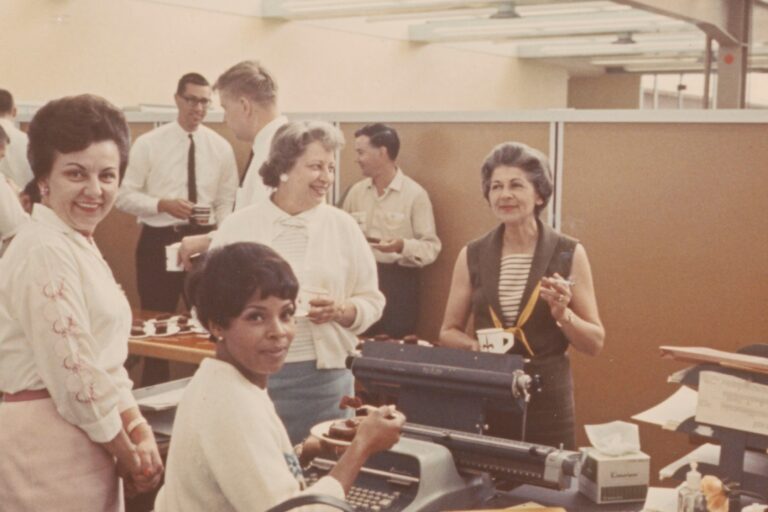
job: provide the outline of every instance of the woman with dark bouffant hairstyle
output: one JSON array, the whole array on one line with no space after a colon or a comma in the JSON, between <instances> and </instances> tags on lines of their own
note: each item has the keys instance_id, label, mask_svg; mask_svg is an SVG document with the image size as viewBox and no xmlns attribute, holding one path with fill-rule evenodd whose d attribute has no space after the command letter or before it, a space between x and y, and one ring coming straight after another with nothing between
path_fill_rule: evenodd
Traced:
<instances>
[{"instance_id":1,"label":"woman with dark bouffant hairstyle","mask_svg":"<svg viewBox=\"0 0 768 512\"><path fill-rule=\"evenodd\" d=\"M0 501L4 510L78 510L123 511L122 476L130 492L151 490L157 486L164 470L152 431L138 408L131 392L132 384L123 366L131 324L131 307L95 244L92 233L113 207L121 176L127 164L129 137L124 115L104 99L88 94L51 101L37 112L30 123L28 154L42 202L34 205L31 220L22 226L0 263L0 391L4 394L0 409Z\"/></svg>"},{"instance_id":2,"label":"woman with dark bouffant hairstyle","mask_svg":"<svg viewBox=\"0 0 768 512\"><path fill-rule=\"evenodd\" d=\"M376 265L371 251L355 220L347 213L326 203L326 197L335 178L336 152L344 142L340 131L329 123L315 121L289 122L278 130L272 142L269 157L260 170L265 185L276 188L270 198L237 211L225 220L213 237L211 247L242 241L258 242L269 246L288 261L297 276L300 286L297 305L296 338L288 353L285 366L269 380L269 393L294 444L307 436L311 427L319 422L349 415L349 411L340 411L338 405L343 396L354 394L353 377L344 364L358 343L357 336L381 317L385 299L379 290Z\"/></svg>"}]
</instances>

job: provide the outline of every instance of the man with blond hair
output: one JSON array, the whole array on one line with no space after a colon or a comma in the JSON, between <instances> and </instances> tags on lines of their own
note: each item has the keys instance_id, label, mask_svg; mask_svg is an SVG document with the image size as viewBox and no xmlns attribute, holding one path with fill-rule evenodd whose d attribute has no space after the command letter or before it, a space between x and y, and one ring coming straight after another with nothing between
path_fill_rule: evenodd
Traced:
<instances>
[{"instance_id":1,"label":"man with blond hair","mask_svg":"<svg viewBox=\"0 0 768 512\"><path fill-rule=\"evenodd\" d=\"M234 209L237 210L268 199L272 190L264 184L258 170L267 158L273 137L279 128L288 122L287 118L280 113L277 103L277 84L269 72L258 61L248 60L232 66L219 77L214 85L214 89L218 91L222 107L225 111L224 120L238 140L251 144L252 150L245 170L240 179L240 186L237 191ZM191 267L189 256L206 251L211 240L210 234L194 235L183 238L179 254L186 269Z\"/></svg>"},{"instance_id":2,"label":"man with blond hair","mask_svg":"<svg viewBox=\"0 0 768 512\"><path fill-rule=\"evenodd\" d=\"M272 139L279 128L287 122L287 118L281 115L277 105L277 85L268 71L256 61L242 61L231 67L220 76L213 87L219 92L221 105L225 112L224 121L238 139L252 145L252 151L244 173L241 177L235 205L236 210L268 198L270 191L263 183L259 173L259 169L268 156Z\"/></svg>"}]
</instances>

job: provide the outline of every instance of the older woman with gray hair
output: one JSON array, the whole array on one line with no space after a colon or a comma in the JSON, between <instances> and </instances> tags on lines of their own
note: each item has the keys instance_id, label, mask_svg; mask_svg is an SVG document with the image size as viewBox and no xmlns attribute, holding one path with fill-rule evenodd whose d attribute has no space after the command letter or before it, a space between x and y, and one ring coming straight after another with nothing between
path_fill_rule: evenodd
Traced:
<instances>
[{"instance_id":1,"label":"older woman with gray hair","mask_svg":"<svg viewBox=\"0 0 768 512\"><path fill-rule=\"evenodd\" d=\"M375 260L355 220L345 212L326 204L325 199L334 181L336 168L335 153L343 144L343 136L338 129L324 121L289 122L277 131L271 145L269 157L260 170L264 184L275 189L270 199L239 210L229 216L213 236L211 248L237 242L250 241L268 245L289 262L300 283L296 320L296 336L288 352L285 367L269 379L268 391L292 441L296 443L306 437L314 424L346 415L337 407L342 396L353 394L353 378L344 363L357 344L357 334L362 333L382 315L385 299L379 290Z\"/></svg>"},{"instance_id":2,"label":"older woman with gray hair","mask_svg":"<svg viewBox=\"0 0 768 512\"><path fill-rule=\"evenodd\" d=\"M479 341L465 332L469 315L473 313L475 329L501 328L514 334L515 342L508 352L526 357L526 373L541 375L543 391L533 396L528 407L526 424L522 427L518 418L501 411L487 410L488 434L516 439L553 446L575 447L572 379L567 350L570 346L581 352L595 356L602 349L605 333L598 312L590 265L584 247L576 240L553 230L539 219L540 212L545 208L553 190L548 161L542 153L521 143L510 142L497 145L486 158L481 170L483 194L501 225L462 249L457 259L439 340L440 345L480 351Z\"/></svg>"}]
</instances>

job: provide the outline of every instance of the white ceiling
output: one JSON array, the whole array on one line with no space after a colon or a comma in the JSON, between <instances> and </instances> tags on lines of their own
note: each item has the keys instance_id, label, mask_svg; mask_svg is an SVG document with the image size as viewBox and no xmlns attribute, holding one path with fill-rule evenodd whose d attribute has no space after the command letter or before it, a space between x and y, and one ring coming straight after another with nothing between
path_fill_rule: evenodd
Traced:
<instances>
[{"instance_id":1,"label":"white ceiling","mask_svg":"<svg viewBox=\"0 0 768 512\"><path fill-rule=\"evenodd\" d=\"M241 14L384 38L408 41L415 45L439 44L463 50L516 58L541 60L567 68L572 75L612 72L693 72L704 70L706 36L694 23L631 7L622 2L583 0L235 0L154 0L173 4ZM768 71L768 44L758 39L752 43L750 62L751 70ZM755 2L755 10L768 10L763 1Z\"/></svg>"}]
</instances>

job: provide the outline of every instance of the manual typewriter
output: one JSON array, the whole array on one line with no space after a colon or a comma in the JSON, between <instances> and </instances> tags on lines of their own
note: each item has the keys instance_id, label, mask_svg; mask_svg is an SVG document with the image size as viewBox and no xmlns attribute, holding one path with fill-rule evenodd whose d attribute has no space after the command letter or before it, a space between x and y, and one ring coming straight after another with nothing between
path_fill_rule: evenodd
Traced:
<instances>
[{"instance_id":1,"label":"manual typewriter","mask_svg":"<svg viewBox=\"0 0 768 512\"><path fill-rule=\"evenodd\" d=\"M349 365L358 381L368 390L396 397L398 407L408 418L400 441L390 451L370 457L347 497L348 504L357 511L379 511L434 512L452 509L478 507L495 495L497 489L525 483L557 489L567 489L579 468L579 453L551 447L482 435L484 411L489 404L519 413L522 420L533 379L523 373L523 361L520 356L480 353L433 347L372 342L363 344L361 355L350 360ZM317 458L305 473L310 483L328 473L335 464L334 460Z\"/></svg>"}]
</instances>

